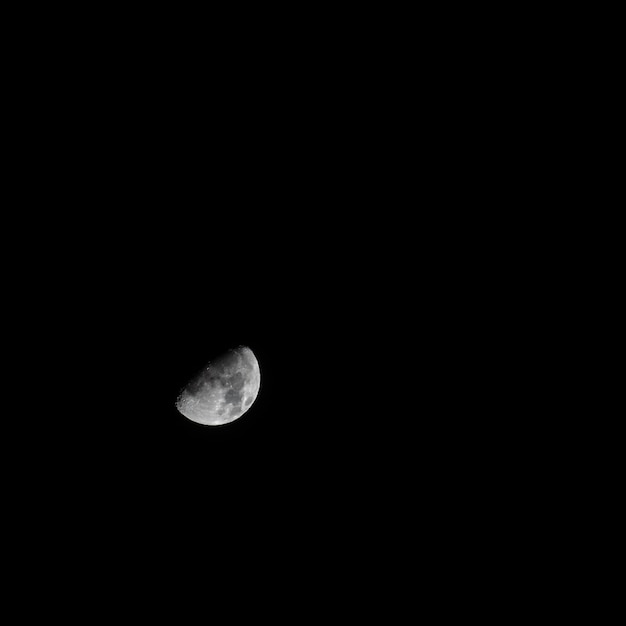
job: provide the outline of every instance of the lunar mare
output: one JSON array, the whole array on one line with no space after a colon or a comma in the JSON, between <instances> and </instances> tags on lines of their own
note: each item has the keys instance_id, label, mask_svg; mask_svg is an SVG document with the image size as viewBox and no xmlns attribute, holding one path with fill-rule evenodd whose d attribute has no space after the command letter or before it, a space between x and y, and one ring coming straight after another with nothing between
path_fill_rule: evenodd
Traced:
<instances>
[{"instance_id":1,"label":"lunar mare","mask_svg":"<svg viewBox=\"0 0 626 626\"><path fill-rule=\"evenodd\" d=\"M255 355L248 347L241 346L227 352L211 362L187 384L177 399L176 406L179 412L187 418L199 424L215 426L229 423L241 417L252 405L256 399L260 386L260 367Z\"/></svg>"}]
</instances>

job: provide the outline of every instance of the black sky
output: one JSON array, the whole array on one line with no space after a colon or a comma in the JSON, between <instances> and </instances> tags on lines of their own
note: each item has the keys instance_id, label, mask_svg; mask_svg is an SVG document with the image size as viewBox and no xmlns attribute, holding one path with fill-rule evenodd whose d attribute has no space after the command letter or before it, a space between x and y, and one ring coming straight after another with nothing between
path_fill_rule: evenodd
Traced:
<instances>
[{"instance_id":1,"label":"black sky","mask_svg":"<svg viewBox=\"0 0 626 626\"><path fill-rule=\"evenodd\" d=\"M289 594L303 593L299 576L323 566L328 588L343 589L344 577L373 589L389 575L390 561L421 550L422 558L455 549L459 518L467 530L487 484L499 493L496 454L504 457L516 446L495 417L509 410L497 384L483 370L499 367L501 357L487 345L485 327L497 336L509 302L498 294L511 275L485 244L494 221L478 217L468 204L484 205L486 196L500 198L497 184L478 189L481 174L500 180L496 166L480 166L480 143L452 110L457 97L440 91L431 63L416 78L397 63L342 64L331 57L321 71L319 54L291 61L284 49L256 70L246 63L254 81L221 69L219 98L212 81L183 64L133 64L122 54L119 72L102 77L111 57L82 59L71 49L74 71L54 72L38 57L39 93L24 99L25 128L13 160L22 177L19 213L30 220L32 206L48 207L24 231L19 261L25 274L20 303L32 346L21 373L28 388L21 399L20 437L7 438L24 486L15 488L27 511L23 525L38 532L39 553L61 560L66 546L85 547L82 568L113 562L118 578L131 577L129 562L156 588L170 577L190 585L268 576L269 564L292 576ZM243 343L255 351L261 368L261 390L251 410L231 425L211 429L188 421L174 409L179 390L214 355ZM414 101L409 96L431 71L435 85ZM184 578L189 566L205 574ZM504 231L502 247L515 238Z\"/></svg>"}]
</instances>

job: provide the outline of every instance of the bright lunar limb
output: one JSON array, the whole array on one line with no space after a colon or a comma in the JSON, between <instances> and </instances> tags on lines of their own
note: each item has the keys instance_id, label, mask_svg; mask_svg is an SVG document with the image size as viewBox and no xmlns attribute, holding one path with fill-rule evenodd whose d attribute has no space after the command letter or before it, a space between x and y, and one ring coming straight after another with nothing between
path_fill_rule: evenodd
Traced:
<instances>
[{"instance_id":1,"label":"bright lunar limb","mask_svg":"<svg viewBox=\"0 0 626 626\"><path fill-rule=\"evenodd\" d=\"M187 384L177 399L176 406L179 412L187 418L199 424L215 426L229 423L241 417L252 405L258 394L260 386L260 371L259 364L252 350L244 346L240 346L227 352L211 362L195 377Z\"/></svg>"}]
</instances>

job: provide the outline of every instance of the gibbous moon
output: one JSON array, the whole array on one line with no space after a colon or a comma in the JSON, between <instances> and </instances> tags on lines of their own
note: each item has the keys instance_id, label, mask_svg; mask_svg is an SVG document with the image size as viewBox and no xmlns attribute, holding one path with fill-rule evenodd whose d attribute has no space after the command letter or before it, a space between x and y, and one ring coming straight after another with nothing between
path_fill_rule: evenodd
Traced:
<instances>
[{"instance_id":1,"label":"gibbous moon","mask_svg":"<svg viewBox=\"0 0 626 626\"><path fill-rule=\"evenodd\" d=\"M260 386L260 371L259 364L251 349L243 345L229 351L208 363L185 387L177 399L176 406L179 412L190 420L200 424L215 426L229 423L241 417L252 405L258 394Z\"/></svg>"}]
</instances>

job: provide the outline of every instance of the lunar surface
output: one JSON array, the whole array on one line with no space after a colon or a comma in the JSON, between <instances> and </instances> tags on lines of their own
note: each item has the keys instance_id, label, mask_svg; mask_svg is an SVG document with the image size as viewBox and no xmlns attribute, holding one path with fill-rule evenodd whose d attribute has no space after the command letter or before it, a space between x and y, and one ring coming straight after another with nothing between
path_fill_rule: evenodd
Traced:
<instances>
[{"instance_id":1,"label":"lunar surface","mask_svg":"<svg viewBox=\"0 0 626 626\"><path fill-rule=\"evenodd\" d=\"M229 423L241 417L252 405L258 395L260 384L260 370L258 362L252 351L243 345L227 352L211 362L187 384L177 399L176 406L179 412L187 418L199 424L215 426Z\"/></svg>"}]
</instances>

